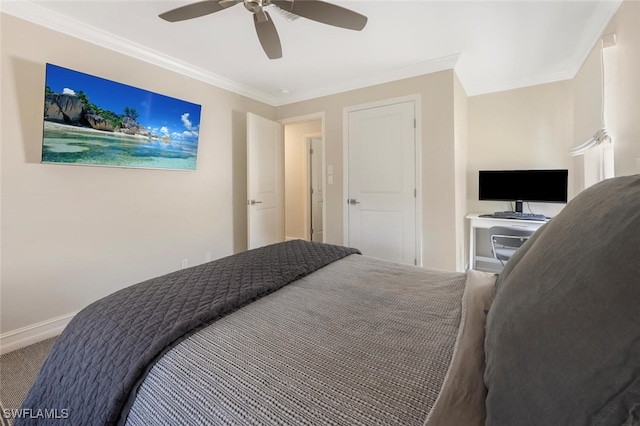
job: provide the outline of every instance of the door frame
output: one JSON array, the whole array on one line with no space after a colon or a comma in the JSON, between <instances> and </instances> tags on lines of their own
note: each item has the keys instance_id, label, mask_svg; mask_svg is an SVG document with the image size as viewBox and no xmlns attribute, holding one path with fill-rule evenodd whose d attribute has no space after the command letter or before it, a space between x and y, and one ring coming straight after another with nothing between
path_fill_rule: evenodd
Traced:
<instances>
[{"instance_id":1,"label":"door frame","mask_svg":"<svg viewBox=\"0 0 640 426\"><path fill-rule=\"evenodd\" d=\"M327 206L328 202L327 197L327 175L326 154L325 131L325 111L314 113L278 120L283 126L301 123L303 122L320 120L321 124L321 129L320 133L315 133L312 135L320 136L323 140L321 157L322 165L322 188L324 199L322 210L323 217L322 221L323 225L323 235L322 242L326 242L327 228ZM308 212L305 215L305 224L307 224L309 217ZM305 200L305 208L308 209L308 194L307 195L307 200ZM305 163L305 174L309 174ZM304 134L306 144L308 134ZM308 193L308 189L304 191ZM305 230L305 234L309 231Z\"/></svg>"},{"instance_id":2,"label":"door frame","mask_svg":"<svg viewBox=\"0 0 640 426\"><path fill-rule=\"evenodd\" d=\"M305 189L305 236L310 241L312 240L311 229L313 225L312 222L312 203L311 184L312 180L311 153L310 154L312 140L315 139L320 138L321 142L321 165L323 172L325 168L324 161L322 154L324 150L324 139L321 132L315 132L317 133L304 134L305 146L305 174L307 181L307 185ZM321 186L323 193L323 227L324 225L324 200L326 200L326 195L324 192L324 178L322 178ZM324 228L323 231L323 237L322 242L324 242Z\"/></svg>"},{"instance_id":3,"label":"door frame","mask_svg":"<svg viewBox=\"0 0 640 426\"><path fill-rule=\"evenodd\" d=\"M422 223L422 133L421 94L414 94L405 96L390 98L373 102L354 105L343 107L343 195L342 199L343 219L343 244L346 245L349 240L349 210L347 207L347 196L349 193L349 114L353 112L402 103L410 102L414 102L414 116L416 121L414 137L415 137L415 185L416 193L415 214L416 236L416 262L417 266L422 266L422 234L423 230Z\"/></svg>"}]
</instances>

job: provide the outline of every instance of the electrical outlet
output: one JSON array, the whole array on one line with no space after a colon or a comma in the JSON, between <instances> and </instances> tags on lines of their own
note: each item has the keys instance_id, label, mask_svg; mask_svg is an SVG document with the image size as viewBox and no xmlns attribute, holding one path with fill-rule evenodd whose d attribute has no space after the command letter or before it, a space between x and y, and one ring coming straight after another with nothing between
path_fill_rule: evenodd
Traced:
<instances>
[{"instance_id":1,"label":"electrical outlet","mask_svg":"<svg viewBox=\"0 0 640 426\"><path fill-rule=\"evenodd\" d=\"M204 256L205 262L209 262L212 261L212 253L210 252L205 252Z\"/></svg>"},{"instance_id":2,"label":"electrical outlet","mask_svg":"<svg viewBox=\"0 0 640 426\"><path fill-rule=\"evenodd\" d=\"M185 269L188 268L189 264L188 259L182 259L181 264L181 269Z\"/></svg>"}]
</instances>

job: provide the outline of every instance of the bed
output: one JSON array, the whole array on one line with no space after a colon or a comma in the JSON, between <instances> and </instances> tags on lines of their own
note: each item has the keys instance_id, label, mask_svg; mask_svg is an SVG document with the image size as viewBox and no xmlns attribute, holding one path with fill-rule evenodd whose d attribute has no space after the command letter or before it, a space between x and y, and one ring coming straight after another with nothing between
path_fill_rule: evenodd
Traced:
<instances>
[{"instance_id":1,"label":"bed","mask_svg":"<svg viewBox=\"0 0 640 426\"><path fill-rule=\"evenodd\" d=\"M372 259L346 247L295 240L253 250L139 283L94 303L76 316L57 341L22 406L24 415L15 424L132 425L292 424L377 425L567 425L571 424L638 425L640 418L640 176L614 178L586 190L568 204L563 212L538 231L511 259L499 277L475 271L461 273L432 270Z\"/></svg>"}]
</instances>

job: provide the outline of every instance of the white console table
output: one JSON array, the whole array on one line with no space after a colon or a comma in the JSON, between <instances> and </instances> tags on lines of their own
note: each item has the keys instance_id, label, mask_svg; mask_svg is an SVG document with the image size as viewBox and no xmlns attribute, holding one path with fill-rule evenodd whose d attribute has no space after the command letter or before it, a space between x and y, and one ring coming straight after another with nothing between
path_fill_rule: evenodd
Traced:
<instances>
[{"instance_id":1,"label":"white console table","mask_svg":"<svg viewBox=\"0 0 640 426\"><path fill-rule=\"evenodd\" d=\"M476 246L477 242L476 233L477 229L488 229L494 226L508 226L516 228L520 228L529 229L534 231L536 230L546 223L546 221L512 219L510 219L487 217L480 217L480 214L476 213L465 216L470 222L470 242L469 255L470 269L476 269Z\"/></svg>"}]
</instances>

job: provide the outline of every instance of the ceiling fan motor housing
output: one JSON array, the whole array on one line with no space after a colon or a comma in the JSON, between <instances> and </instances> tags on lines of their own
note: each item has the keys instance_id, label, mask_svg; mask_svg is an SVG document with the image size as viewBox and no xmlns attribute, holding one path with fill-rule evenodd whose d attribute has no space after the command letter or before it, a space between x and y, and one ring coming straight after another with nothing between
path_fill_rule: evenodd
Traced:
<instances>
[{"instance_id":1,"label":"ceiling fan motor housing","mask_svg":"<svg viewBox=\"0 0 640 426\"><path fill-rule=\"evenodd\" d=\"M261 0L244 0L244 7L249 11L253 13L255 13L261 11L263 7L263 1Z\"/></svg>"}]
</instances>

